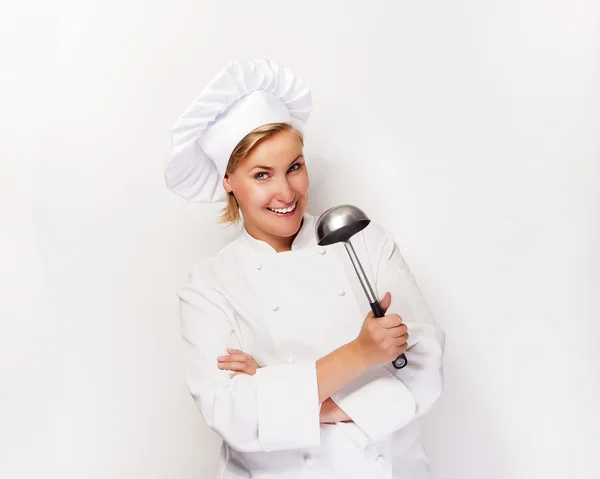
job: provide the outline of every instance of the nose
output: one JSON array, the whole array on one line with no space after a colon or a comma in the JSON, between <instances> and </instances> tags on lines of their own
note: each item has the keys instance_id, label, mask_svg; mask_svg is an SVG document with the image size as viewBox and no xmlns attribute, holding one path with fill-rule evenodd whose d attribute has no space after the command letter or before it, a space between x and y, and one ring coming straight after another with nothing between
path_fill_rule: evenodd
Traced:
<instances>
[{"instance_id":1,"label":"nose","mask_svg":"<svg viewBox=\"0 0 600 479\"><path fill-rule=\"evenodd\" d=\"M276 200L282 203L288 204L292 202L296 196L296 194L289 181L289 179L286 174L286 176L278 178L272 182L273 186L273 195Z\"/></svg>"},{"instance_id":2,"label":"nose","mask_svg":"<svg viewBox=\"0 0 600 479\"><path fill-rule=\"evenodd\" d=\"M287 178L285 178L277 182L276 187L275 198L282 203L288 204L292 202L295 197L295 193Z\"/></svg>"}]
</instances>

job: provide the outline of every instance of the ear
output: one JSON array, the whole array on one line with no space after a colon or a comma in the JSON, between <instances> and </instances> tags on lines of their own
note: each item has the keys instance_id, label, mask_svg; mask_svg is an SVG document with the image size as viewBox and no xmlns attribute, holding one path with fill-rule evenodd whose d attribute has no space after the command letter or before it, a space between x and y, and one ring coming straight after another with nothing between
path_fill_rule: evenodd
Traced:
<instances>
[{"instance_id":1,"label":"ear","mask_svg":"<svg viewBox=\"0 0 600 479\"><path fill-rule=\"evenodd\" d=\"M227 193L231 193L232 192L232 188L230 184L230 182L227 176L226 175L223 179L223 186Z\"/></svg>"}]
</instances>

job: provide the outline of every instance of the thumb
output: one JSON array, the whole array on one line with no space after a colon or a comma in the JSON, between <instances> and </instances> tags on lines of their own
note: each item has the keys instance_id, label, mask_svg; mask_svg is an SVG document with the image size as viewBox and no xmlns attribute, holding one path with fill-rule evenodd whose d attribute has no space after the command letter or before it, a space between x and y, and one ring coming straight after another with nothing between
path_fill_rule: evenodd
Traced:
<instances>
[{"instance_id":1,"label":"thumb","mask_svg":"<svg viewBox=\"0 0 600 479\"><path fill-rule=\"evenodd\" d=\"M388 308L390 307L391 301L391 294L388 292L386 292L383 298L379 301L380 305L384 312L384 314L386 313Z\"/></svg>"},{"instance_id":2,"label":"thumb","mask_svg":"<svg viewBox=\"0 0 600 479\"><path fill-rule=\"evenodd\" d=\"M387 310L389 307L391 303L391 294L388 292L386 292L382 299L378 301L383 311L384 316L385 315ZM375 316L374 315L373 311L369 311L367 317L371 318Z\"/></svg>"}]
</instances>

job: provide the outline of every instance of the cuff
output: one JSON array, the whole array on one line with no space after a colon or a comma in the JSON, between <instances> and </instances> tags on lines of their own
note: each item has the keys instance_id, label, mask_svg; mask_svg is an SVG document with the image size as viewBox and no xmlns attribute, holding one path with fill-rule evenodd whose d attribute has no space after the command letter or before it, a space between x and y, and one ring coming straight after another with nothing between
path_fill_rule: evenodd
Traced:
<instances>
[{"instance_id":1,"label":"cuff","mask_svg":"<svg viewBox=\"0 0 600 479\"><path fill-rule=\"evenodd\" d=\"M415 416L416 404L410 391L403 383L383 366L376 366L336 392L331 396L335 403L374 441L378 441L386 436L410 423Z\"/></svg>"},{"instance_id":2,"label":"cuff","mask_svg":"<svg viewBox=\"0 0 600 479\"><path fill-rule=\"evenodd\" d=\"M272 366L257 369L258 435L262 448L267 451L312 447L320 445L320 406L318 394L318 386L315 362L305 362L295 364Z\"/></svg>"}]
</instances>

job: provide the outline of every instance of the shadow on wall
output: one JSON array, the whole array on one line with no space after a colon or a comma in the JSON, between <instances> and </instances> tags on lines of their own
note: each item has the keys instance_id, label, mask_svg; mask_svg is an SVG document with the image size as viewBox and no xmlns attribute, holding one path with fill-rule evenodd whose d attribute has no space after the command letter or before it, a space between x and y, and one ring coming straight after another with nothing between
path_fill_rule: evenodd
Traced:
<instances>
[{"instance_id":1,"label":"shadow on wall","mask_svg":"<svg viewBox=\"0 0 600 479\"><path fill-rule=\"evenodd\" d=\"M517 478L519 473L509 466L519 463L507 446L513 442L504 432L506 428L499 424L491 407L487 407L484 398L488 393L482 394L481 387L473 382L476 376L469 371L455 369L455 364L464 364L464 362L449 363L448 357L456 357L452 352L452 338L447 338L445 368L445 388L441 397L429 413L420 419L424 446L431 462L433 477L441 479L458 479L473 478L500 479Z\"/></svg>"}]
</instances>

